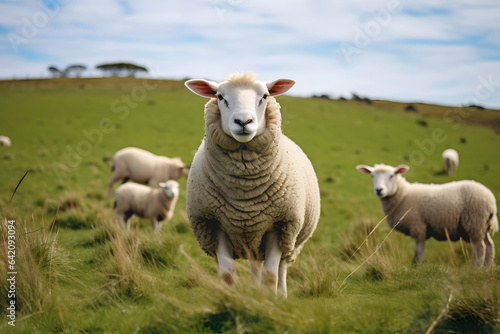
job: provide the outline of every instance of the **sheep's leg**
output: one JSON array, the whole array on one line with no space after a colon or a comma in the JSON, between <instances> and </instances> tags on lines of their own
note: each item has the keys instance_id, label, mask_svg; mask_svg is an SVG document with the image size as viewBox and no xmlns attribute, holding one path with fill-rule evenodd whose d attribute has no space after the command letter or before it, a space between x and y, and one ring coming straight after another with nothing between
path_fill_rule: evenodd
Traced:
<instances>
[{"instance_id":1,"label":"sheep's leg","mask_svg":"<svg viewBox=\"0 0 500 334\"><path fill-rule=\"evenodd\" d=\"M489 233L486 233L486 236L484 241L486 246L485 262L485 266L490 266L493 260L495 255L494 252L494 243Z\"/></svg>"},{"instance_id":2,"label":"sheep's leg","mask_svg":"<svg viewBox=\"0 0 500 334\"><path fill-rule=\"evenodd\" d=\"M425 247L425 239L416 239L415 250L415 261L419 264L421 264L423 260L424 251Z\"/></svg>"},{"instance_id":3,"label":"sheep's leg","mask_svg":"<svg viewBox=\"0 0 500 334\"><path fill-rule=\"evenodd\" d=\"M262 272L261 279L262 284L268 287L276 294L279 274L279 268L282 252L279 248L278 236L276 232L274 231L267 234L265 249L265 254L264 267Z\"/></svg>"},{"instance_id":4,"label":"sheep's leg","mask_svg":"<svg viewBox=\"0 0 500 334\"><path fill-rule=\"evenodd\" d=\"M152 221L152 225L153 231L155 234L159 231L161 225L160 224L156 218L151 220Z\"/></svg>"},{"instance_id":5,"label":"sheep's leg","mask_svg":"<svg viewBox=\"0 0 500 334\"><path fill-rule=\"evenodd\" d=\"M108 184L108 190L107 194L109 198L111 196L113 191L113 187L114 183L115 183L122 178L119 172L115 169L112 174L112 175Z\"/></svg>"},{"instance_id":6,"label":"sheep's leg","mask_svg":"<svg viewBox=\"0 0 500 334\"><path fill-rule=\"evenodd\" d=\"M251 274L253 279L258 282L260 278L262 269L262 261L250 260L250 268Z\"/></svg>"},{"instance_id":7,"label":"sheep's leg","mask_svg":"<svg viewBox=\"0 0 500 334\"><path fill-rule=\"evenodd\" d=\"M236 269L233 257L233 247L226 233L219 229L218 236L218 243L216 253L219 266L219 274L222 280L230 286L232 287L235 285L236 277Z\"/></svg>"},{"instance_id":8,"label":"sheep's leg","mask_svg":"<svg viewBox=\"0 0 500 334\"><path fill-rule=\"evenodd\" d=\"M485 258L485 247L486 249L485 242L482 240L471 240L471 242L473 249L475 257L475 264L474 262L475 269L479 269L483 265Z\"/></svg>"},{"instance_id":9,"label":"sheep's leg","mask_svg":"<svg viewBox=\"0 0 500 334\"><path fill-rule=\"evenodd\" d=\"M286 260L282 259L281 258L279 266L278 285L277 290L278 288L278 292L286 298L287 298L287 288L286 281L287 269L287 265Z\"/></svg>"},{"instance_id":10,"label":"sheep's leg","mask_svg":"<svg viewBox=\"0 0 500 334\"><path fill-rule=\"evenodd\" d=\"M116 218L118 222L122 224L124 226L125 230L130 231L130 227L129 220L130 217L129 216L128 218L126 213L118 213L117 211L116 216Z\"/></svg>"},{"instance_id":11,"label":"sheep's leg","mask_svg":"<svg viewBox=\"0 0 500 334\"><path fill-rule=\"evenodd\" d=\"M118 180L116 179L115 181L115 175L113 174L108 184L108 188L107 195L109 197L111 197L113 191L113 187L114 183Z\"/></svg>"}]
</instances>

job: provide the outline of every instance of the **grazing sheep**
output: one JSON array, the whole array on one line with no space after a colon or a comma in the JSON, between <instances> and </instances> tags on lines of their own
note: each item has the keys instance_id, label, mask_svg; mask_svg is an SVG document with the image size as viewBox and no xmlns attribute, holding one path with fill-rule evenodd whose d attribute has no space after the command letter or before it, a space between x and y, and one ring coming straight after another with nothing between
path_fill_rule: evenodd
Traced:
<instances>
[{"instance_id":1,"label":"grazing sheep","mask_svg":"<svg viewBox=\"0 0 500 334\"><path fill-rule=\"evenodd\" d=\"M395 229L416 239L415 256L418 263L422 263L425 240L432 237L438 240L448 240L456 241L461 238L472 244L475 256L475 268L480 268L484 262L486 266L490 265L494 257L494 244L488 232L491 230L493 233L498 231L498 223L496 201L495 197L489 189L478 182L466 180L440 184L429 184L409 183L402 175L410 169L407 165L401 165L394 167L382 164L377 164L373 167L359 164L355 169L372 176L375 194L380 198L383 210L387 216L387 220L391 229L399 222ZM404 214L408 214L400 221Z\"/></svg>"},{"instance_id":2,"label":"grazing sheep","mask_svg":"<svg viewBox=\"0 0 500 334\"><path fill-rule=\"evenodd\" d=\"M442 154L442 158L445 165L445 169L449 176L450 175L455 173L459 163L459 156L457 151L453 149L446 149Z\"/></svg>"},{"instance_id":3,"label":"grazing sheep","mask_svg":"<svg viewBox=\"0 0 500 334\"><path fill-rule=\"evenodd\" d=\"M11 141L9 137L5 136L0 136L0 146L4 146L9 147L11 146Z\"/></svg>"},{"instance_id":4,"label":"grazing sheep","mask_svg":"<svg viewBox=\"0 0 500 334\"><path fill-rule=\"evenodd\" d=\"M167 222L172 218L179 193L179 183L174 180L170 180L164 183L162 182L159 183L160 188L151 188L144 185L133 183L128 183L120 185L116 191L116 197L114 202L114 206L116 213L116 217L118 221L123 223L127 231L130 231L130 226L129 219L134 214L140 217L147 218L151 220L154 234L162 228L163 221Z\"/></svg>"},{"instance_id":5,"label":"grazing sheep","mask_svg":"<svg viewBox=\"0 0 500 334\"><path fill-rule=\"evenodd\" d=\"M108 196L111 196L113 189L113 184L120 179L124 183L130 180L140 183L145 183L152 187L156 187L159 182L164 182L172 179L177 180L183 175L188 175L189 167L185 166L179 158L170 158L162 156L158 156L145 150L133 147L127 147L115 153L113 158L112 173L108 186Z\"/></svg>"},{"instance_id":6,"label":"grazing sheep","mask_svg":"<svg viewBox=\"0 0 500 334\"><path fill-rule=\"evenodd\" d=\"M276 293L278 291L286 297L286 266L294 261L316 228L320 213L320 196L317 178L311 163L302 150L281 132L281 121L280 106L273 97L284 93L295 84L293 80L281 79L266 83L258 81L252 72L242 74L232 74L222 83L200 80L188 80L185 85L196 94L212 99L205 105L205 136L193 160L187 182L186 209L194 233L202 249L209 255L217 258L219 266L219 276L230 286L235 285L236 273L234 259L241 258L250 260L252 275ZM264 260L264 269L260 266Z\"/></svg>"}]
</instances>

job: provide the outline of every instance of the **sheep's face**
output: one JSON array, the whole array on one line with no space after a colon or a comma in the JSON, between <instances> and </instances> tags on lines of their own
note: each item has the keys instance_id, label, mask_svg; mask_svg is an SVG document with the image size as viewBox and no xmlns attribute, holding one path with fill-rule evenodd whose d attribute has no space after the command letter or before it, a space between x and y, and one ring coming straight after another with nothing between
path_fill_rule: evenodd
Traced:
<instances>
[{"instance_id":1,"label":"sheep's face","mask_svg":"<svg viewBox=\"0 0 500 334\"><path fill-rule=\"evenodd\" d=\"M236 87L227 81L219 85L216 96L218 100L218 104L221 115L221 125L224 132L240 142L244 143L249 141L264 131L266 126L265 111L267 104L266 98L270 95L267 88L262 82L255 82L254 85L246 87Z\"/></svg>"},{"instance_id":2,"label":"sheep's face","mask_svg":"<svg viewBox=\"0 0 500 334\"><path fill-rule=\"evenodd\" d=\"M178 196L179 194L179 184L177 181L173 180L170 180L166 182L160 182L159 185L164 190L166 195L170 198L174 198Z\"/></svg>"},{"instance_id":3,"label":"sheep's face","mask_svg":"<svg viewBox=\"0 0 500 334\"><path fill-rule=\"evenodd\" d=\"M401 165L394 167L382 164L376 165L372 167L365 165L360 165L356 166L356 169L361 172L371 175L373 182L373 186L374 192L379 198L383 198L394 195L397 191L397 182L398 174L404 174L409 170L409 166L405 165Z\"/></svg>"},{"instance_id":4,"label":"sheep's face","mask_svg":"<svg viewBox=\"0 0 500 334\"><path fill-rule=\"evenodd\" d=\"M227 81L219 83L202 80L190 80L185 83L190 90L199 95L205 97L216 98L221 115L221 125L223 132L232 137L239 142L244 143L250 141L256 136L264 132L266 125L265 111L267 104L267 97L280 95L286 92L294 85L294 81L287 79L280 79L266 83L254 80L254 77L248 74L244 74L240 76L234 76Z\"/></svg>"}]
</instances>

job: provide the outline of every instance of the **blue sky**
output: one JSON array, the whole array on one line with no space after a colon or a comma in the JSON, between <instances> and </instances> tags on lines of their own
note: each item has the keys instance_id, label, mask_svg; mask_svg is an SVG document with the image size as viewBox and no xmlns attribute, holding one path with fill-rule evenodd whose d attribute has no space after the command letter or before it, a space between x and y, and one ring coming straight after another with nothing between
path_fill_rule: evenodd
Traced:
<instances>
[{"instance_id":1,"label":"blue sky","mask_svg":"<svg viewBox=\"0 0 500 334\"><path fill-rule=\"evenodd\" d=\"M297 82L289 94L300 96L319 94L350 97L352 92L366 97L404 101L415 101L453 105L475 104L500 109L500 2L496 0L464 1L425 0L315 1L210 0L206 1L58 0L31 1L23 0L0 0L0 79L49 77L48 66L64 67L77 63L87 65L86 77L101 75L94 67L105 62L128 61L147 67L152 77L181 79L186 78L204 78L221 81L231 72L255 71L264 82L280 78L291 78Z\"/></svg>"}]
</instances>

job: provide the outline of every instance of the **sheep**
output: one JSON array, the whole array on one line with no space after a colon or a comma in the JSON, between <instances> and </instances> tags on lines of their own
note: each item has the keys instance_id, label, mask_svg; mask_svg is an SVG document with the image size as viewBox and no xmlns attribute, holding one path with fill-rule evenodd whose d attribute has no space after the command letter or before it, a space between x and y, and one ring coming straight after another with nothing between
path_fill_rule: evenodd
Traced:
<instances>
[{"instance_id":1,"label":"sheep","mask_svg":"<svg viewBox=\"0 0 500 334\"><path fill-rule=\"evenodd\" d=\"M9 137L5 136L0 136L0 146L4 146L9 147L11 146L11 141Z\"/></svg>"},{"instance_id":2,"label":"sheep","mask_svg":"<svg viewBox=\"0 0 500 334\"><path fill-rule=\"evenodd\" d=\"M168 181L159 183L160 188L151 188L147 186L135 183L128 183L120 185L117 189L114 204L114 208L116 212L116 219L123 224L126 230L130 232L130 224L129 219L134 214L140 217L147 218L151 220L154 233L160 232L164 221L167 222L173 217L174 210L179 194L179 183L173 179Z\"/></svg>"},{"instance_id":3,"label":"sheep","mask_svg":"<svg viewBox=\"0 0 500 334\"><path fill-rule=\"evenodd\" d=\"M113 157L112 174L108 186L108 196L111 196L114 183L119 180L123 180L124 183L130 180L140 183L145 183L152 187L156 187L159 182L164 182L171 179L176 180L183 176L187 176L190 167L184 165L179 158L170 158L162 156L158 156L148 151L134 147L127 147L116 152Z\"/></svg>"},{"instance_id":4,"label":"sheep","mask_svg":"<svg viewBox=\"0 0 500 334\"><path fill-rule=\"evenodd\" d=\"M186 199L186 210L194 233L202 249L218 261L220 278L230 286L235 286L237 276L234 259L249 259L252 276L275 293L287 296L286 279L287 265L293 262L316 228L320 213L320 196L317 178L311 162L299 146L282 134L280 107L274 97L287 91L296 83L288 78L265 83L257 80L255 74L248 72L244 74L232 74L222 83L197 79L186 81L186 86L195 94L212 99L205 105L205 136L194 157L188 177Z\"/></svg>"},{"instance_id":5,"label":"sheep","mask_svg":"<svg viewBox=\"0 0 500 334\"><path fill-rule=\"evenodd\" d=\"M459 156L457 151L453 149L450 148L443 151L442 156L443 161L445 165L445 169L448 175L454 174L456 171L458 167L459 161Z\"/></svg>"},{"instance_id":6,"label":"sheep","mask_svg":"<svg viewBox=\"0 0 500 334\"><path fill-rule=\"evenodd\" d=\"M488 232L492 230L493 234L498 231L498 224L496 200L492 192L485 186L475 181L466 180L440 184L431 184L409 183L402 175L410 169L407 165L401 165L394 167L382 164L377 164L373 167L362 165L355 166L358 171L371 175L373 179L374 192L380 199L383 210L387 216L389 226L415 239L415 260L422 264L425 240L433 236L437 240L447 240L456 241L461 238L466 241L471 243L475 256L474 265L477 270L484 264L489 267L494 257L494 244Z\"/></svg>"}]
</instances>

